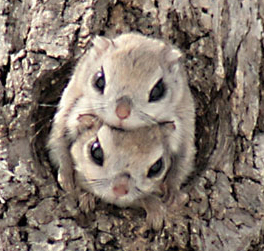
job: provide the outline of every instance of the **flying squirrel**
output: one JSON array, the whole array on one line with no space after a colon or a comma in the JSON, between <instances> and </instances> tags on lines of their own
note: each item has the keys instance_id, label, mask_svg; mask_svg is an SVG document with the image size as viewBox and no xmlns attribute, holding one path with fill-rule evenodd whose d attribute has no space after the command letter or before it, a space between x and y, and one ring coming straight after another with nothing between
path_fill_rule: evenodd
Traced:
<instances>
[{"instance_id":1,"label":"flying squirrel","mask_svg":"<svg viewBox=\"0 0 264 251\"><path fill-rule=\"evenodd\" d=\"M167 151L170 155L171 165L166 174L166 188L169 197L173 197L177 192L182 184L193 169L193 163L195 152L194 140L195 122L195 113L194 102L189 88L187 75L184 65L184 55L179 49L166 42L135 33L121 34L114 39L98 36L93 39L93 45L83 56L79 61L68 85L63 92L59 107L54 119L48 145L52 162L59 167L59 182L66 191L74 190L73 171L73 159L69 150L72 142L78 141L83 132L93 127L94 122L97 118L107 126L112 138L115 137L114 129L124 130L123 135L132 131L142 130L148 133L156 133L156 127L170 124L169 129L162 130L159 136L161 141L163 135L166 140ZM118 157L115 147L110 149L106 146L108 154ZM128 136L131 140L131 150L133 147L133 137ZM152 159L154 153L148 152ZM148 141L141 143L148 145ZM125 148L129 155L129 148ZM122 136L127 143L127 138ZM144 142L145 137L140 137ZM74 150L74 156L78 155ZM145 127L149 129L140 129Z\"/></svg>"}]
</instances>

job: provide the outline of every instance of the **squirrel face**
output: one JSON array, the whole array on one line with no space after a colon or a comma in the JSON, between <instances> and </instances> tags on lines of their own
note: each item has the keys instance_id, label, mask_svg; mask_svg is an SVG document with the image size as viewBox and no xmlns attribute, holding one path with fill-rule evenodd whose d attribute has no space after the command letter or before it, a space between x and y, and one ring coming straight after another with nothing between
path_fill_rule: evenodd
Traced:
<instances>
[{"instance_id":1,"label":"squirrel face","mask_svg":"<svg viewBox=\"0 0 264 251\"><path fill-rule=\"evenodd\" d=\"M126 34L120 36L113 40L101 37L97 37L94 41L94 46L91 50L89 55L77 66L76 71L79 76L77 80L82 82L84 93L83 97L79 101L77 106L79 111L85 113L90 110L108 125L128 130L140 127L174 120L175 114L175 107L180 101L187 84L187 80L186 75L181 63L182 54L178 50L174 49L169 45L158 40L148 38L144 36L135 34ZM94 58L93 62L90 61Z\"/></svg>"},{"instance_id":2,"label":"squirrel face","mask_svg":"<svg viewBox=\"0 0 264 251\"><path fill-rule=\"evenodd\" d=\"M193 169L193 159L195 154L194 139L194 123L195 113L194 104L188 84L186 73L182 60L182 53L177 49L162 41L137 34L131 33L121 35L113 39L98 37L93 40L94 46L88 50L78 63L70 81L63 93L53 124L48 145L51 151L51 159L59 168L60 183L65 190L72 191L74 186L71 173L72 167L69 152L70 147L80 136L84 131L92 133L93 121L89 117L98 119L107 126L124 130L130 135L130 131L141 131L141 128L146 127L146 133L154 127L170 123L171 129L159 136L161 141L157 142L157 146L164 147L160 142L165 138L170 154L177 158L177 165L173 166L174 171L168 175L168 187L174 189L176 183L178 188ZM123 204L130 203L123 200L131 187L137 187L137 183L130 183L134 180L141 181L142 187L146 186L146 191L152 191L151 187L157 188L160 181L155 185L154 179L147 179L147 171L154 165L159 166L161 161L167 168L169 161L160 151L153 159L157 149L150 146L150 150L142 160L141 166L144 170L144 176L140 168L138 172L142 176L135 177L125 172L116 174L110 179L115 181L115 177L121 177L121 182L114 186L114 190L108 188L103 190L124 194L120 198ZM111 158L113 163L120 161L119 155L107 155L107 151L112 147L122 153L125 160L131 159L129 163L120 164L120 168L127 165L132 166L133 161L129 156L131 151L129 147L120 148L118 143L115 148L113 142L105 145L108 139L103 137L99 130L99 142L104 154L105 166ZM79 167L84 167L88 163L95 167L96 163L87 155L88 149L85 156L84 152L79 156L85 161L81 164L77 161ZM98 172L97 177L104 177L102 170L94 167L92 174ZM151 137L143 138L143 142L151 141ZM128 141L129 136L125 136L122 144ZM116 169L112 167L107 169L115 173ZM132 136L130 146L134 145ZM102 189L97 195L104 194ZM90 174L86 178L88 184ZM80 152L85 147L79 147ZM143 184L143 176L146 182ZM109 195L104 197L113 198ZM136 157L138 153L131 156ZM84 141L82 145L87 145ZM124 151L128 154L126 157Z\"/></svg>"},{"instance_id":3,"label":"squirrel face","mask_svg":"<svg viewBox=\"0 0 264 251\"><path fill-rule=\"evenodd\" d=\"M135 131L123 131L111 128L103 124L97 133L92 134L89 130L83 133L72 145L71 152L75 165L75 169L77 172L77 180L85 190L93 193L107 202L115 204L119 206L127 206L135 204L138 201L152 194L160 193L160 185L162 184L171 164L170 154L165 142L162 130L159 126L155 126L150 129L146 127Z\"/></svg>"}]
</instances>

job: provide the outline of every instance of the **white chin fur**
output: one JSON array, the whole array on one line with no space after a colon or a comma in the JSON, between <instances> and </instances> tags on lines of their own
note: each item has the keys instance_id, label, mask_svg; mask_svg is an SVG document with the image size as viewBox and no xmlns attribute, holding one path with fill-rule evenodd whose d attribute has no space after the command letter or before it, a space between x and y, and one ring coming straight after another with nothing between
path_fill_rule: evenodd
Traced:
<instances>
[{"instance_id":1,"label":"white chin fur","mask_svg":"<svg viewBox=\"0 0 264 251\"><path fill-rule=\"evenodd\" d=\"M120 207L128 207L134 203L134 200L129 199L127 195L117 198L114 196L110 196L104 200L107 201L105 202L110 203L116 205Z\"/></svg>"},{"instance_id":2,"label":"white chin fur","mask_svg":"<svg viewBox=\"0 0 264 251\"><path fill-rule=\"evenodd\" d=\"M128 207L132 205L135 205L136 201L140 200L139 199L137 196L133 196L133 193L131 193L131 192L126 195L122 196L118 198L112 193L109 193L102 198L105 202L116 205L119 207Z\"/></svg>"}]
</instances>

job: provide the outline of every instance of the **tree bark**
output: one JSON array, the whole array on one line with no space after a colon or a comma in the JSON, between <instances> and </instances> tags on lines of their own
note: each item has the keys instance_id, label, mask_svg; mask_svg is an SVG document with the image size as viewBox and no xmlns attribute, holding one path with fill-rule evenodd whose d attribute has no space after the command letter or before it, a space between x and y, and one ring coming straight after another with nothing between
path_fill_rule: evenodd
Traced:
<instances>
[{"instance_id":1,"label":"tree bark","mask_svg":"<svg viewBox=\"0 0 264 251\"><path fill-rule=\"evenodd\" d=\"M1 0L0 5L0 184L0 251L49 250L200 250L204 251L225 250L264 250L263 230L264 202L264 95L263 62L264 42L263 38L264 2L256 0L220 0L216 1L148 0L82 0L32 0L15 1ZM95 211L85 215L81 213L76 202L60 188L56 179L56 173L50 164L45 146L51 123L62 89L66 85L76 61L90 45L91 38L97 33L112 37L118 33L137 31L150 36L168 40L182 49L186 54L186 66L197 108L196 143L198 152L196 158L196 172L186 186L189 190L189 200L180 212L170 214L165 226L161 232L141 231L145 217L143 210L121 209L97 201Z\"/></svg>"}]
</instances>

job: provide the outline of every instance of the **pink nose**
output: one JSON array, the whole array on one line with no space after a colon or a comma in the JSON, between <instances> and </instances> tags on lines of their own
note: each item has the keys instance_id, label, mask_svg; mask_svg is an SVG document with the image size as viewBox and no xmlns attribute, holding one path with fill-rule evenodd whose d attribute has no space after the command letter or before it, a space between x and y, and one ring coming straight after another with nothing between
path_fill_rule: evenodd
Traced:
<instances>
[{"instance_id":1,"label":"pink nose","mask_svg":"<svg viewBox=\"0 0 264 251\"><path fill-rule=\"evenodd\" d=\"M130 106L127 102L121 102L117 105L116 110L116 114L119 119L123 120L129 117L130 113L131 113Z\"/></svg>"},{"instance_id":2,"label":"pink nose","mask_svg":"<svg viewBox=\"0 0 264 251\"><path fill-rule=\"evenodd\" d=\"M128 193L128 189L127 184L120 184L118 185L113 187L113 191L116 196L119 197L126 195Z\"/></svg>"}]
</instances>

